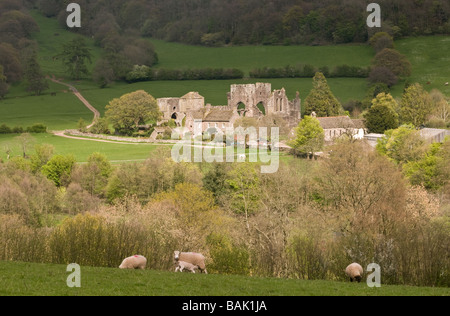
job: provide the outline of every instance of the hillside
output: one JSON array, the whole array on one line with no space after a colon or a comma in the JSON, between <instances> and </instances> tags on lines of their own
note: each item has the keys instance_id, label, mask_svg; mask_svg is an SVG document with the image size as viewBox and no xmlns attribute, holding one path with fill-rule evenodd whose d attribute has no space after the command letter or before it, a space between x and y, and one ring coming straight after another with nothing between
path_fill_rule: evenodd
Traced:
<instances>
[{"instance_id":1,"label":"hillside","mask_svg":"<svg viewBox=\"0 0 450 316\"><path fill-rule=\"evenodd\" d=\"M147 270L143 271L134 271L106 268L81 267L81 288L69 288L66 284L66 280L70 273L66 272L66 265L4 262L0 262L0 296L150 296L277 296L450 296L449 288L410 287L406 286L383 286L379 288L370 288L363 282L359 284L347 282L292 280L271 278L247 277L233 275L176 273L164 271Z\"/></svg>"},{"instance_id":2,"label":"hillside","mask_svg":"<svg viewBox=\"0 0 450 316\"><path fill-rule=\"evenodd\" d=\"M327 66L331 69L336 65L369 66L374 53L367 44L327 46L248 46L216 47L212 48L165 42L152 38L151 42L160 56L157 68L175 69L198 68L238 68L245 72L247 77L250 70L260 67L283 67L287 65L310 64L317 67ZM300 98L305 99L312 87L312 80L308 78L288 79L258 79L198 81L154 81L131 84L117 82L102 90L88 77L76 83L68 78L61 62L52 58L59 52L63 43L74 38L76 34L63 29L54 18L46 18L36 11L30 13L38 24L41 31L33 36L39 45L39 61L45 74L62 78L75 85L92 104L103 114L105 105L112 99L133 91L144 89L155 97L178 97L190 91L197 91L206 98L206 102L216 105L226 104L226 95L231 84L239 83L270 82L274 89L286 88L289 98L294 98L296 90L300 92ZM4 101L0 101L0 124L7 123L13 126L25 126L40 122L55 130L75 127L80 117L89 122L93 115L75 98L71 94L67 94L67 88L50 82L50 89L39 97L33 97L24 91L23 83L14 85ZM413 73L408 82L419 82L429 91L436 87L449 97L450 87L442 85L448 80L447 68L441 66L448 63L448 58L443 52L450 50L450 42L446 36L432 36L398 40L395 45L412 63ZM344 104L350 100L361 100L366 96L367 82L362 78L329 78L329 84L334 94ZM93 63L87 65L91 70L104 51L95 45L93 39L85 38L93 55ZM400 97L405 83L403 80L393 87L392 94L396 97ZM57 92L57 97L50 97L49 92Z\"/></svg>"}]
</instances>

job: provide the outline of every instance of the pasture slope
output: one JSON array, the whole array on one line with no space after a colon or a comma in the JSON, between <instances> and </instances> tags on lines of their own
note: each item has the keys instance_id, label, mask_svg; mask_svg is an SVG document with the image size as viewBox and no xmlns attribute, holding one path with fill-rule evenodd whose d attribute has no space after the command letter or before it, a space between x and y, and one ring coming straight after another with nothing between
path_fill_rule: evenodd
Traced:
<instances>
[{"instance_id":1,"label":"pasture slope","mask_svg":"<svg viewBox=\"0 0 450 316\"><path fill-rule=\"evenodd\" d=\"M66 281L70 273L66 271L67 266L63 265L14 262L0 262L0 296L450 296L450 288L438 288L383 285L379 288L370 288L363 282L359 284L347 282L315 281L252 277L232 275L177 273L165 271L145 270L123 270L112 268L81 267L81 288L68 288Z\"/></svg>"}]
</instances>

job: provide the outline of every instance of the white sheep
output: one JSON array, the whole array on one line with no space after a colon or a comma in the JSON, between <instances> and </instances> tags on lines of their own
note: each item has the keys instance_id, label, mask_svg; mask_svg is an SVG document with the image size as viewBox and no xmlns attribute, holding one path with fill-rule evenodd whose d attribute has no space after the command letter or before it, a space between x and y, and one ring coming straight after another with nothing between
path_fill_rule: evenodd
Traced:
<instances>
[{"instance_id":1,"label":"white sheep","mask_svg":"<svg viewBox=\"0 0 450 316\"><path fill-rule=\"evenodd\" d=\"M122 263L119 267L121 269L140 269L144 270L146 267L147 263L147 259L144 257L140 255L134 255L136 256L129 257L124 259Z\"/></svg>"},{"instance_id":2,"label":"white sheep","mask_svg":"<svg viewBox=\"0 0 450 316\"><path fill-rule=\"evenodd\" d=\"M363 269L361 265L357 263L351 263L345 270L345 272L350 279L351 282L355 281L360 282L361 282L363 271Z\"/></svg>"},{"instance_id":3,"label":"white sheep","mask_svg":"<svg viewBox=\"0 0 450 316\"><path fill-rule=\"evenodd\" d=\"M189 263L198 267L201 273L203 272L207 273L205 262L205 258L202 254L190 252L184 252L176 251L175 250L174 255L175 262L183 261Z\"/></svg>"},{"instance_id":4,"label":"white sheep","mask_svg":"<svg viewBox=\"0 0 450 316\"><path fill-rule=\"evenodd\" d=\"M192 264L184 261L177 261L177 266L175 270L175 272L179 272L178 271L182 272L185 270L192 271L190 272L195 273L195 270L198 269L198 266Z\"/></svg>"},{"instance_id":5,"label":"white sheep","mask_svg":"<svg viewBox=\"0 0 450 316\"><path fill-rule=\"evenodd\" d=\"M443 85L448 86L449 86L449 82L447 82Z\"/></svg>"}]
</instances>

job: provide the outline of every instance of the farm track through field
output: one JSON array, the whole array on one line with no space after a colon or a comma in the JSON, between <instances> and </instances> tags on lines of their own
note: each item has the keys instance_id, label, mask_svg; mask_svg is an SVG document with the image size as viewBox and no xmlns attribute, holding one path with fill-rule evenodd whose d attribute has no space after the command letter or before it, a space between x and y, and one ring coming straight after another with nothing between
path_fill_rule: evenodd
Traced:
<instances>
[{"instance_id":1,"label":"farm track through field","mask_svg":"<svg viewBox=\"0 0 450 316\"><path fill-rule=\"evenodd\" d=\"M81 94L75 87L67 83L62 82L52 77L48 78L55 83L67 86L74 94L90 111L94 113L94 118L92 122L87 128L89 128L93 126L96 120L100 119L100 112L91 105Z\"/></svg>"}]
</instances>

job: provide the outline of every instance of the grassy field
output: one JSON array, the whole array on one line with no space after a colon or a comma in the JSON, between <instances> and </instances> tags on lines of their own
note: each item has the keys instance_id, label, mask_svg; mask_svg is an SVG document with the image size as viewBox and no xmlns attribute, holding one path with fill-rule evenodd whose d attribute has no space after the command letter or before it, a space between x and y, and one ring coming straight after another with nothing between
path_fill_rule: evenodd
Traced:
<instances>
[{"instance_id":1,"label":"grassy field","mask_svg":"<svg viewBox=\"0 0 450 316\"><path fill-rule=\"evenodd\" d=\"M0 262L0 296L337 296L429 296L450 296L450 289L446 288L413 287L405 286L383 286L379 288L370 288L364 283L358 284L347 282L293 280L269 278L247 277L232 275L210 275L147 270L143 271L135 271L105 268L81 267L81 288L71 288L67 287L66 281L70 273L66 271L66 265L42 264L10 262Z\"/></svg>"},{"instance_id":2,"label":"grassy field","mask_svg":"<svg viewBox=\"0 0 450 316\"><path fill-rule=\"evenodd\" d=\"M116 83L105 89L100 89L88 78L75 82L67 78L61 62L52 58L60 51L63 43L77 36L62 28L55 19L46 18L33 10L32 14L40 27L40 32L33 36L39 43L39 60L45 74L61 78L75 86L92 105L104 115L106 105L112 99L137 90L145 90L156 98L167 97L179 97L191 91L197 91L205 97L205 102L214 105L226 105L228 93L232 84L263 82L272 82L272 89L285 88L290 99L294 99L296 91L300 91L300 96L304 101L312 87L312 79L256 79L204 81L167 81L145 82L132 84ZM347 45L312 47L304 46L252 46L211 48L163 42L159 40L148 39L153 43L161 59L157 67L172 68L236 67L246 72L256 67L281 67L300 63L331 67L344 64L359 66L368 66L374 54L369 45ZM51 130L60 130L76 128L78 120L82 117L87 123L93 119L93 115L65 86L50 82L50 89L41 96L31 96L26 92L23 84L13 86L6 99L0 101L0 124L6 124L11 127L19 126L27 127L37 123L44 123ZM428 89L437 88L450 96L450 87L445 87L444 83L450 80L448 71L449 57L444 52L450 51L450 38L442 36L433 36L404 39L397 41L396 46L401 52L407 55L413 66L413 73L409 81L422 83ZM113 160L132 160L145 158L149 150L145 146L117 145L55 139L51 136L38 136L36 141L54 144L58 152L64 153L73 152L82 162L87 158L89 150L99 148ZM365 79L349 78L334 78L328 80L331 89L342 103L355 99L364 99L368 84ZM92 39L86 38L87 42L93 54L93 64L89 65L90 70L103 51L95 46ZM396 98L401 96L405 82L400 82L393 90L393 94ZM11 136L0 138L0 146ZM49 96L51 92L56 92L56 97Z\"/></svg>"},{"instance_id":3,"label":"grassy field","mask_svg":"<svg viewBox=\"0 0 450 316\"><path fill-rule=\"evenodd\" d=\"M156 68L183 69L188 68L204 68L208 67L221 68L237 68L242 70L248 77L250 70L255 68L268 67L283 67L287 65L309 64L318 67L327 66L331 69L336 66L347 64L348 65L364 67L368 66L373 56L373 51L368 45L360 44L355 45L317 46L245 46L211 47L193 46L152 39L151 41L159 55L159 63Z\"/></svg>"},{"instance_id":4,"label":"grassy field","mask_svg":"<svg viewBox=\"0 0 450 316\"><path fill-rule=\"evenodd\" d=\"M142 143L112 142L101 142L87 139L85 140L70 139L61 137L51 134L32 134L33 140L29 147L27 154L30 155L34 153L33 144L49 144L54 146L56 154L67 155L72 153L75 157L76 161L80 163L87 162L88 158L92 153L97 152L104 154L111 162L135 162L143 161L150 157L151 153L162 147L167 147L169 151L173 147L170 145L157 145ZM23 153L17 134L0 135L0 159L6 160L6 148L11 149L10 157L21 157ZM289 162L293 157L285 153L280 152L280 162ZM237 159L237 153L236 151L235 162ZM249 149L245 151L249 154Z\"/></svg>"},{"instance_id":5,"label":"grassy field","mask_svg":"<svg viewBox=\"0 0 450 316\"><path fill-rule=\"evenodd\" d=\"M450 36L435 36L425 37L420 37L397 40L395 44L397 49L402 53L406 55L412 64L412 75L409 79L409 82L413 83L417 82L423 85L429 91L434 88L438 89L446 95L450 97L450 86L444 86L445 83L450 81L450 57L448 53L450 50ZM394 93L397 95L402 92L401 85L395 86Z\"/></svg>"},{"instance_id":6,"label":"grassy field","mask_svg":"<svg viewBox=\"0 0 450 316\"><path fill-rule=\"evenodd\" d=\"M151 152L160 146L145 144L129 144L96 142L87 140L80 140L68 139L56 136L52 134L33 134L34 144L52 144L55 148L55 154L60 154L64 155L69 154L73 154L78 162L86 162L88 157L93 153L96 152L102 153L112 161L127 161L131 160L136 161L144 160L149 158ZM7 145L12 150L11 157L20 156L22 155L20 144L16 138L19 135L0 135L0 158L6 159L6 154L4 149ZM34 152L32 145L28 153L31 154Z\"/></svg>"}]
</instances>

